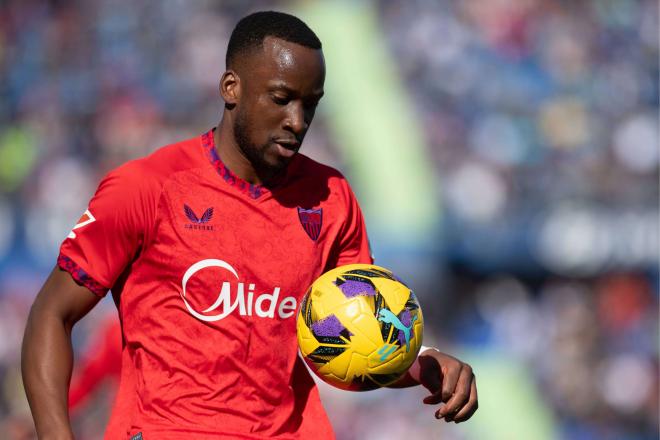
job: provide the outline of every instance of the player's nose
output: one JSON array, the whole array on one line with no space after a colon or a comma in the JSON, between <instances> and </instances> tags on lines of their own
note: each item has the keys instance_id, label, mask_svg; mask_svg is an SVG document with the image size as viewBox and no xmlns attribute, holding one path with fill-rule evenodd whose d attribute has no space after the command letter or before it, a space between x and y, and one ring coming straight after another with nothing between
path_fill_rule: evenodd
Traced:
<instances>
[{"instance_id":1,"label":"player's nose","mask_svg":"<svg viewBox=\"0 0 660 440\"><path fill-rule=\"evenodd\" d=\"M285 128L294 133L299 140L308 129L309 125L306 119L304 105L303 107L302 103L296 102L289 106L289 110L287 114L286 118L284 122Z\"/></svg>"}]
</instances>

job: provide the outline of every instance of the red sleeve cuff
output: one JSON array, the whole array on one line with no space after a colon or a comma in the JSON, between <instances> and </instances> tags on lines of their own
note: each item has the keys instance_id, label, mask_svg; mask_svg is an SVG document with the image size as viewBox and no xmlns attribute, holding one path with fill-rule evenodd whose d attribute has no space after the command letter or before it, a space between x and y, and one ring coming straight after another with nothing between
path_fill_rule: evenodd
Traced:
<instances>
[{"instance_id":1,"label":"red sleeve cuff","mask_svg":"<svg viewBox=\"0 0 660 440\"><path fill-rule=\"evenodd\" d=\"M94 279L72 259L60 253L57 260L57 263L60 268L70 274L76 283L89 289L91 292L100 297L104 297L109 289L98 282Z\"/></svg>"}]
</instances>

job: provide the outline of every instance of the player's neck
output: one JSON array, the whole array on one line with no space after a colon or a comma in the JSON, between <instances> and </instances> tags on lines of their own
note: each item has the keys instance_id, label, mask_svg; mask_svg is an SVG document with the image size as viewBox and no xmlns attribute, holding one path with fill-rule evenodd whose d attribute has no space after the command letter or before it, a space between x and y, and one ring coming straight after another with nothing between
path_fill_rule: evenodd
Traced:
<instances>
[{"instance_id":1,"label":"player's neck","mask_svg":"<svg viewBox=\"0 0 660 440\"><path fill-rule=\"evenodd\" d=\"M214 141L216 150L222 162L233 174L249 183L257 185L264 185L264 179L259 175L250 162L242 153L234 138L232 125L224 116L220 123L214 132Z\"/></svg>"}]
</instances>

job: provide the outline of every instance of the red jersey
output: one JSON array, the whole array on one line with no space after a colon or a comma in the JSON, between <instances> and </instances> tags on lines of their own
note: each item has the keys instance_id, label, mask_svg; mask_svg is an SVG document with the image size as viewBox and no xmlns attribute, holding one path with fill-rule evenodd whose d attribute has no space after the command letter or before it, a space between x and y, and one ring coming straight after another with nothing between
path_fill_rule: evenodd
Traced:
<instances>
[{"instance_id":1,"label":"red jersey","mask_svg":"<svg viewBox=\"0 0 660 440\"><path fill-rule=\"evenodd\" d=\"M223 165L216 153L212 131L197 138L162 148L149 156L123 165L105 176L82 218L62 244L57 264L99 296L111 288L122 324L123 348L120 386L105 437L109 439L136 438L151 439L284 438L334 438L334 434L322 406L314 383L298 355L295 321L296 310L309 285L324 272L339 265L371 262L363 216L349 185L338 171L297 154L278 185L270 189L244 182Z\"/></svg>"}]
</instances>

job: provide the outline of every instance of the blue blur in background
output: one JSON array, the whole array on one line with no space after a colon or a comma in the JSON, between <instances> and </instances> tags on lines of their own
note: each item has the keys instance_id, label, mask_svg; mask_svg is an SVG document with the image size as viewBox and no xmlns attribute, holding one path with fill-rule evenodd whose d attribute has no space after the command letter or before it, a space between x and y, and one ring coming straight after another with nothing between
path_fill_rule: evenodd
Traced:
<instances>
[{"instance_id":1,"label":"blue blur in background","mask_svg":"<svg viewBox=\"0 0 660 440\"><path fill-rule=\"evenodd\" d=\"M658 439L658 174L660 159L658 136L658 3L644 0L402 1L359 2L375 16L378 34L408 99L404 108L420 126L424 157L438 185L416 197L437 207L438 217L429 234L433 244L403 249L379 232L378 220L365 211L377 260L410 282L423 303L427 332L425 341L474 364L484 404L472 421L460 426L435 421L432 408L421 405L423 390L380 391L361 395L321 390L339 439L426 438L460 439L523 438L515 424L528 417L533 436L524 439ZM166 144L198 135L218 123L223 106L216 88L224 66L225 45L237 19L257 9L275 9L301 13L316 2L210 1L66 1L8 0L0 3L0 335L0 436L13 440L35 438L20 378L20 344L29 306L55 261L59 245L84 210L101 177L112 168ZM343 154L331 122L334 116L322 104L303 147L305 154L341 169L352 182L360 168ZM102 386L72 418L79 439L101 438L115 386L111 382ZM78 324L73 336L77 353L93 352L92 337L101 319L85 319ZM106 299L91 314L100 317L113 316L113 305ZM511 389L502 371L520 371Z\"/></svg>"}]
</instances>

